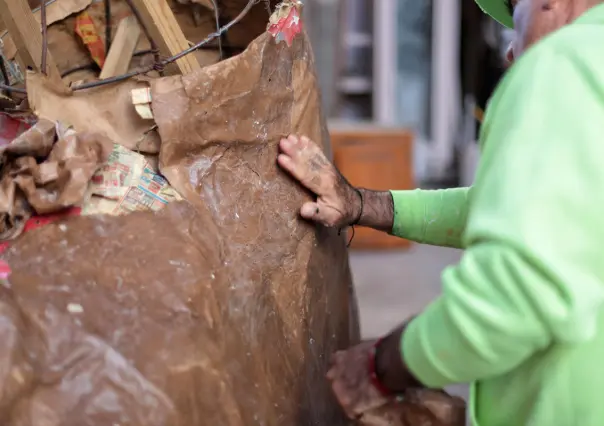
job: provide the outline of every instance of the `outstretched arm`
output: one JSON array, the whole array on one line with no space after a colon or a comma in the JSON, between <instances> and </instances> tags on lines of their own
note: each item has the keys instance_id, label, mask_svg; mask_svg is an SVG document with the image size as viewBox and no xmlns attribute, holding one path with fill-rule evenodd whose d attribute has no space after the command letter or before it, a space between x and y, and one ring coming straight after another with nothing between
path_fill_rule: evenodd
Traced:
<instances>
[{"instance_id":1,"label":"outstretched arm","mask_svg":"<svg viewBox=\"0 0 604 426\"><path fill-rule=\"evenodd\" d=\"M459 248L463 248L462 239L466 224L470 192L472 188L453 188L455 189L399 191L392 191L394 203L394 223L391 234L424 244Z\"/></svg>"},{"instance_id":2,"label":"outstretched arm","mask_svg":"<svg viewBox=\"0 0 604 426\"><path fill-rule=\"evenodd\" d=\"M369 227L419 242L428 244L461 247L461 237L465 225L469 190L465 188L448 190L378 191L352 187L328 160L320 148L306 137L298 137L293 135L281 141L280 146L281 153L278 157L278 163L303 185L318 196L316 201L305 203L301 209L301 214L304 218L318 222L328 226L344 227L356 224Z\"/></svg>"}]
</instances>

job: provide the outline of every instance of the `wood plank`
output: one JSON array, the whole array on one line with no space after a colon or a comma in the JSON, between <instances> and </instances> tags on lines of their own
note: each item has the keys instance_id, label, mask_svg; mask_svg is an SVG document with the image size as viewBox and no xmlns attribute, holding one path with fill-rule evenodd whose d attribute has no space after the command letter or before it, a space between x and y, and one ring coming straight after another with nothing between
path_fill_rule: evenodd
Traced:
<instances>
[{"instance_id":1,"label":"wood plank","mask_svg":"<svg viewBox=\"0 0 604 426\"><path fill-rule=\"evenodd\" d=\"M135 16L128 16L120 21L116 33L115 37L112 43L104 65L100 75L100 79L108 78L123 74L128 71L133 54L137 45L141 33L141 29Z\"/></svg>"},{"instance_id":2,"label":"wood plank","mask_svg":"<svg viewBox=\"0 0 604 426\"><path fill-rule=\"evenodd\" d=\"M0 0L0 19L11 35L11 37L18 51L18 56L21 63L35 71L41 72L42 41L41 26L35 18L26 1L22 0ZM52 58L52 55L48 51L47 58L47 67L46 71L50 79L58 82L62 82L59 72Z\"/></svg>"},{"instance_id":3,"label":"wood plank","mask_svg":"<svg viewBox=\"0 0 604 426\"><path fill-rule=\"evenodd\" d=\"M132 0L139 11L143 21L155 41L158 45L160 52L164 57L170 57L190 47L175 17L166 0ZM173 67L169 67L165 70L168 74L179 72L183 74L188 74L200 69L201 67L194 54L190 54L176 61L176 71Z\"/></svg>"},{"instance_id":4,"label":"wood plank","mask_svg":"<svg viewBox=\"0 0 604 426\"><path fill-rule=\"evenodd\" d=\"M75 13L82 11L92 3L92 0L55 0L54 2L47 4L47 24L49 26ZM4 28L1 19L0 22L0 37L5 45L5 54L10 60L14 59L16 53L7 51L6 44L10 47L14 46L14 43L8 31ZM40 7L38 6L33 12L35 19L39 24L41 21L41 16ZM51 0L45 0L48 2Z\"/></svg>"}]
</instances>

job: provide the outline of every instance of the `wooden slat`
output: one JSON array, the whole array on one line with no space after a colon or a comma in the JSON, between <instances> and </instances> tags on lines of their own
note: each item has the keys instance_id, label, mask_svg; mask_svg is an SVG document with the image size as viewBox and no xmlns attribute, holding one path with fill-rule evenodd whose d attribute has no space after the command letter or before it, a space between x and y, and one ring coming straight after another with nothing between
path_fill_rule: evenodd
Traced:
<instances>
[{"instance_id":1,"label":"wooden slat","mask_svg":"<svg viewBox=\"0 0 604 426\"><path fill-rule=\"evenodd\" d=\"M129 16L121 20L118 26L115 37L112 43L104 65L100 75L101 79L109 78L126 73L129 69L130 63L141 33L141 29L135 17Z\"/></svg>"},{"instance_id":2,"label":"wooden slat","mask_svg":"<svg viewBox=\"0 0 604 426\"><path fill-rule=\"evenodd\" d=\"M21 63L34 70L40 72L41 68L42 42L41 28L30 9L27 2L23 0L0 0L0 18L11 35L13 41L18 51L18 56ZM50 79L61 82L60 74L52 58L50 52L48 52L47 59L47 73Z\"/></svg>"},{"instance_id":3,"label":"wooden slat","mask_svg":"<svg viewBox=\"0 0 604 426\"><path fill-rule=\"evenodd\" d=\"M142 19L158 46L163 57L170 57L188 48L189 44L184 35L175 17L166 0L133 0L142 17ZM194 54L190 54L180 59L176 63L178 71L183 74L188 74L200 69L201 67ZM173 69L168 68L166 71L173 74Z\"/></svg>"}]
</instances>

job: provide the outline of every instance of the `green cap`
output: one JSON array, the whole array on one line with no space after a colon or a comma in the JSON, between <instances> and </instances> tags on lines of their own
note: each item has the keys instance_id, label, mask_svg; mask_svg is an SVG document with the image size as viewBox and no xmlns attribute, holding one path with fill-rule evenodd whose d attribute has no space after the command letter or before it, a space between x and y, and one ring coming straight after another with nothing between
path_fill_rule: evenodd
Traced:
<instances>
[{"instance_id":1,"label":"green cap","mask_svg":"<svg viewBox=\"0 0 604 426\"><path fill-rule=\"evenodd\" d=\"M506 4L506 0L475 0L479 6L484 12L503 25L509 28L513 28L513 19Z\"/></svg>"}]
</instances>

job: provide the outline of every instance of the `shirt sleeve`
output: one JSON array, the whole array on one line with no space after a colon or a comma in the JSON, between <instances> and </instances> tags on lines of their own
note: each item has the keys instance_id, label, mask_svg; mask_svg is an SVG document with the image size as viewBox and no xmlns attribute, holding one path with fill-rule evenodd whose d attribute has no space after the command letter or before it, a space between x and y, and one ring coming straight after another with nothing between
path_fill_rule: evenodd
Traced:
<instances>
[{"instance_id":1,"label":"shirt sleeve","mask_svg":"<svg viewBox=\"0 0 604 426\"><path fill-rule=\"evenodd\" d=\"M481 138L483 145L482 159L473 189L472 200L464 239L467 249L458 265L447 269L442 276L443 294L410 324L401 342L403 355L412 372L427 386L440 387L453 383L469 382L509 372L536 352L556 343L575 343L591 339L596 332L598 315L603 302L604 263L602 259L604 188L604 83L598 82L601 66L588 57L598 57L596 48L588 55L557 44L547 44L543 48L539 44L516 64L492 99Z\"/></svg>"},{"instance_id":2,"label":"shirt sleeve","mask_svg":"<svg viewBox=\"0 0 604 426\"><path fill-rule=\"evenodd\" d=\"M394 203L394 221L392 234L399 237L425 244L458 248L462 248L462 236L466 225L470 188L453 188L455 189L429 190L391 191Z\"/></svg>"}]
</instances>

